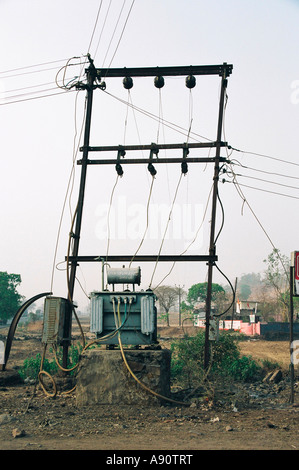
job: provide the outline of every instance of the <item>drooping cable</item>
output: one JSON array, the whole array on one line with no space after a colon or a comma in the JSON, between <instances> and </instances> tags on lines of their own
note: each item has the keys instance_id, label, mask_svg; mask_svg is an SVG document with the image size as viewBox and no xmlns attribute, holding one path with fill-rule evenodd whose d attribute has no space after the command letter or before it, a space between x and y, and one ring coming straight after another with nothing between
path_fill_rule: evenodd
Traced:
<instances>
[{"instance_id":1,"label":"drooping cable","mask_svg":"<svg viewBox=\"0 0 299 470\"><path fill-rule=\"evenodd\" d=\"M163 119L164 126L169 128L185 136L188 136L188 128L187 130L181 126L165 119ZM153 113L150 112L130 103L129 106L133 107L135 110L151 119L159 122L159 117ZM213 142L213 139L208 138L190 130L189 134L189 138L198 142L202 142L204 140L209 142ZM126 101L109 92L106 90L101 90L106 94L123 104L127 105Z\"/></svg>"},{"instance_id":2,"label":"drooping cable","mask_svg":"<svg viewBox=\"0 0 299 470\"><path fill-rule=\"evenodd\" d=\"M107 217L107 239L106 258L106 262L107 264L109 250L110 244L110 214L112 206L113 196L114 198L114 193L120 177L118 173L116 179L116 180L112 189L109 205Z\"/></svg>"},{"instance_id":3,"label":"drooping cable","mask_svg":"<svg viewBox=\"0 0 299 470\"><path fill-rule=\"evenodd\" d=\"M179 256L181 256L185 254L195 242L201 229L203 224L206 217L208 207L212 192L213 186L212 184L212 186L209 193L204 212L203 217L199 226L193 239L184 251L181 252ZM169 272L167 273L155 288L156 289L160 286L171 273L173 270L176 264L176 261L174 261Z\"/></svg>"},{"instance_id":4,"label":"drooping cable","mask_svg":"<svg viewBox=\"0 0 299 470\"><path fill-rule=\"evenodd\" d=\"M218 318L226 314L231 308L234 305L236 292L231 282L227 276L223 273L216 263L214 265L216 268L227 281L229 284L231 288L232 292L233 295L231 304L229 306L225 311L220 314L214 314L213 316Z\"/></svg>"},{"instance_id":5,"label":"drooping cable","mask_svg":"<svg viewBox=\"0 0 299 470\"><path fill-rule=\"evenodd\" d=\"M154 268L151 278L149 286L150 290L151 289L153 281L154 276L156 271L159 260L160 255L162 250L169 224L171 219L174 206L178 192L180 184L182 179L183 173L181 173L176 187L172 204L170 210L164 233L162 239L157 257Z\"/></svg>"},{"instance_id":6,"label":"drooping cable","mask_svg":"<svg viewBox=\"0 0 299 470\"><path fill-rule=\"evenodd\" d=\"M133 262L141 247L145 239L146 234L148 229L149 223L149 207L152 194L153 185L156 177L152 176L152 180L150 188L149 195L147 203L146 212L146 226L141 240L137 249L130 262L129 267L131 267L132 263Z\"/></svg>"},{"instance_id":7,"label":"drooping cable","mask_svg":"<svg viewBox=\"0 0 299 470\"><path fill-rule=\"evenodd\" d=\"M85 116L85 111L84 116L82 122L80 133L77 145L76 144L76 140L78 131L77 126L77 101L79 92L77 92L75 100L74 119L75 132L74 133L73 146L72 165L69 177L65 196L61 212L55 246L53 264L52 268L51 285L51 292L53 291L54 273L56 264L56 260L59 242L62 225L66 205L68 199L70 205L70 199L74 182L74 178L75 166L76 158L79 150L79 146L84 126ZM71 218L72 220L72 213Z\"/></svg>"},{"instance_id":8,"label":"drooping cable","mask_svg":"<svg viewBox=\"0 0 299 470\"><path fill-rule=\"evenodd\" d=\"M243 201L243 204L246 204L252 214L260 227L265 235L269 241L274 250L278 252L278 256L284 271L286 275L287 279L289 279L289 274L280 255L276 247L271 238L263 226L261 222L255 213L244 194L240 187L240 185L238 182L236 175L235 175L231 165L230 165L232 173L233 173L234 177L234 185L239 195Z\"/></svg>"}]
</instances>

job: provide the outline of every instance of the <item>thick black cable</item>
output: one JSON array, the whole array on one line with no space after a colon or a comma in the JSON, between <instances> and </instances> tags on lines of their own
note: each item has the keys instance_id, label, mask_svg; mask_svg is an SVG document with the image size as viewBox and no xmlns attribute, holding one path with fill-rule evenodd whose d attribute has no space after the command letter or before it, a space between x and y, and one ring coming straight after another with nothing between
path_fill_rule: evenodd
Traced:
<instances>
[{"instance_id":1,"label":"thick black cable","mask_svg":"<svg viewBox=\"0 0 299 470\"><path fill-rule=\"evenodd\" d=\"M231 303L229 307L223 312L220 314L213 315L213 316L218 317L220 317L226 314L231 308L234 305L236 293L234 288L231 282L227 276L223 273L217 265L216 262L214 265L218 271L222 274L222 276L226 279L230 286L233 294L233 298Z\"/></svg>"}]
</instances>

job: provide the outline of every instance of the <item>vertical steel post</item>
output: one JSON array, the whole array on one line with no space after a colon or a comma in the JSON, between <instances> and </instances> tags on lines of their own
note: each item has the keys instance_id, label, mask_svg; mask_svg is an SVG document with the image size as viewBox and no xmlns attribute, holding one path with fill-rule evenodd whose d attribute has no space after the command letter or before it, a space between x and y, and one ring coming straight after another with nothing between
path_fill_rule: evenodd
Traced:
<instances>
[{"instance_id":1,"label":"vertical steel post","mask_svg":"<svg viewBox=\"0 0 299 470\"><path fill-rule=\"evenodd\" d=\"M72 305L73 301L73 297L76 275L77 263L76 258L78 255L81 229L86 179L88 160L88 152L90 136L91 122L93 95L94 83L96 76L96 70L92 60L89 56L90 65L86 72L87 83L85 87L87 92L86 97L86 111L84 137L84 146L82 160L81 175L78 200L75 216L76 217L75 232L69 235L74 239L73 246L72 255L74 259L71 263L70 273L67 286L68 290L67 297ZM65 314L64 325L64 332L70 331L71 325L72 308ZM67 362L69 342L65 341L63 345L63 356L62 360L64 369L67 367ZM70 268L67 265L67 270Z\"/></svg>"},{"instance_id":2,"label":"vertical steel post","mask_svg":"<svg viewBox=\"0 0 299 470\"><path fill-rule=\"evenodd\" d=\"M290 346L290 380L291 384L290 403L294 404L294 373L293 352L293 309L294 311L293 304L293 297L294 275L294 267L290 265L290 316L289 320Z\"/></svg>"},{"instance_id":3,"label":"vertical steel post","mask_svg":"<svg viewBox=\"0 0 299 470\"><path fill-rule=\"evenodd\" d=\"M220 160L221 142L223 120L223 116L225 104L226 89L227 87L226 69L224 66L221 84L221 91L219 105L219 110L217 134L217 139L215 161L214 169L213 186L212 211L211 220L209 255L214 256L216 255L215 236L216 214L218 191L219 172L220 168L219 164ZM213 274L213 268L214 262L209 261L208 266L208 277L207 288L206 307L205 330L204 364L204 369L207 370L210 362L210 352L209 333L211 310L212 284Z\"/></svg>"}]
</instances>

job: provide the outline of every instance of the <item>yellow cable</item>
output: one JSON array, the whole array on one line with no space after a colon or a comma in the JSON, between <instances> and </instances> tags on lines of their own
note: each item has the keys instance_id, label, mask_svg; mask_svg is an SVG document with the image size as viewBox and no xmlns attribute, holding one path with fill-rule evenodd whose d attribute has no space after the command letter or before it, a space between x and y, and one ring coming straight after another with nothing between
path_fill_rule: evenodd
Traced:
<instances>
[{"instance_id":1,"label":"yellow cable","mask_svg":"<svg viewBox=\"0 0 299 470\"><path fill-rule=\"evenodd\" d=\"M40 370L38 374L38 376L39 382L42 388L46 395L47 395L50 397L55 397L57 393L57 389L56 384L54 380L51 375L47 372L43 370L43 365L46 351L47 345L47 343L44 347L43 354L41 359ZM41 376L43 375L47 375L45 376L49 377L53 384L53 388L55 390L51 393L47 391L43 382L42 381Z\"/></svg>"},{"instance_id":2,"label":"yellow cable","mask_svg":"<svg viewBox=\"0 0 299 470\"><path fill-rule=\"evenodd\" d=\"M121 335L119 331L118 332L118 340L122 357L125 364L128 370L131 375L140 386L150 393L164 400L174 403L186 406L190 406L190 403L181 402L162 395L154 391L149 388L138 379L131 369L127 361L124 353L123 346L121 340ZM120 323L120 301L118 301L118 308L117 310L118 320ZM116 324L116 328L118 328L119 327L117 323ZM114 302L114 298L113 301L113 305L115 306ZM114 313L115 315L115 311L114 309ZM115 320L116 318L116 314L115 316Z\"/></svg>"},{"instance_id":3,"label":"yellow cable","mask_svg":"<svg viewBox=\"0 0 299 470\"><path fill-rule=\"evenodd\" d=\"M116 329L112 334L109 334L104 337L95 340L87 344L83 349L84 352L88 348L93 344L102 341L108 337L112 337L118 334L118 341L120 348L121 354L124 362L129 372L136 382L143 388L150 393L161 399L177 404L189 407L190 403L178 401L162 395L152 390L140 381L133 372L130 367L125 356L123 346L121 340L121 335L119 329L121 324L120 309L120 299L118 299L117 315L115 309L115 298L112 299ZM42 388L47 395L51 397L55 397L57 393L57 389L56 384L52 376L48 373L42 369L43 364L47 345L45 345L42 358L41 364L40 371L38 375L39 381ZM53 393L49 393L46 389L41 379L41 375L43 374L49 377L53 384L54 389ZM73 368L67 369L63 368L59 363L57 356L56 349L54 349L54 353L56 362L59 368L64 371L67 372L74 370L79 364L78 362ZM76 386L63 394L71 393L76 387Z\"/></svg>"}]
</instances>

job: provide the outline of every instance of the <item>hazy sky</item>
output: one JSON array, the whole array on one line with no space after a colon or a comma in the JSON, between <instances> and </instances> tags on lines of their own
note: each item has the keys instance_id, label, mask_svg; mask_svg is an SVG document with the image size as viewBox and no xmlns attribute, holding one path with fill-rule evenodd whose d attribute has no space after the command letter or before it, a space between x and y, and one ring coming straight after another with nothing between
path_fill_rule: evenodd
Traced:
<instances>
[{"instance_id":1,"label":"hazy sky","mask_svg":"<svg viewBox=\"0 0 299 470\"><path fill-rule=\"evenodd\" d=\"M232 181L232 173L221 176L219 191L225 214L224 227L217 244L218 266L233 281L243 273L262 272L265 268L264 260L275 246L285 255L299 249L298 229L299 183L298 135L299 117L299 2L294 0L134 0L92 0L83 3L76 0L0 0L0 73L1 211L0 270L22 274L21 293L27 298L52 289L54 295L67 296L65 258L72 215L77 201L80 167L75 164L71 188L69 184L73 163L82 157L73 153L79 144L84 112L85 92L66 91L57 87L55 80L69 82L80 74L86 53L90 53L97 67L131 67L213 64L232 63L233 71L228 81L228 98L225 116L225 140L236 150L230 155L239 186L252 210L244 202ZM185 85L185 77L165 79L165 87L159 91L153 84L153 79L136 78L130 94L123 87L121 79L106 79L106 92L95 91L91 139L91 145L148 144L152 142L181 143L186 141L188 129L191 123L190 142L216 139L220 77L197 77L196 87L190 92ZM127 165L115 188L111 205L109 254L134 254L144 232L151 179L145 165ZM213 164L205 165L189 165L189 173L181 180L162 254L180 254L192 240L202 220L212 182ZM107 254L107 210L116 178L115 167L89 166L79 255ZM158 165L152 192L147 237L138 254L158 254L180 173L180 165ZM74 298L82 309L89 302L81 287L88 293L101 288L101 270L98 264L80 264ZM182 285L187 289L194 283L206 281L206 264L178 263L163 283ZM211 207L210 203L201 231L188 253L208 254ZM142 288L148 288L154 271L154 264L142 264ZM161 262L154 274L153 285L159 284L172 266ZM226 280L215 271L214 281L227 285ZM221 226L222 217L219 204L217 210L217 229ZM193 156L206 156L207 152L192 151ZM134 111L126 105L128 101L136 107ZM59 225L65 200L61 231ZM62 69L72 57L80 57L70 60L68 69ZM58 233L58 250L54 256Z\"/></svg>"}]
</instances>

